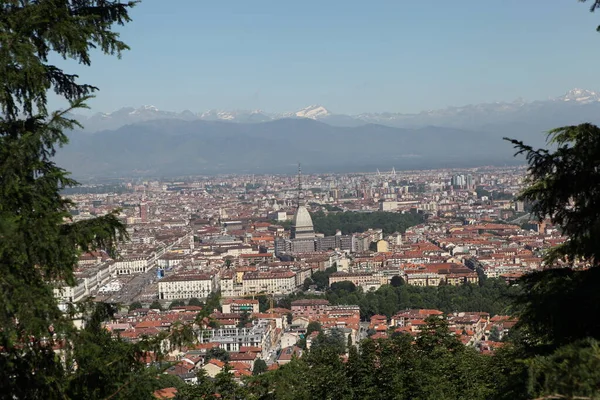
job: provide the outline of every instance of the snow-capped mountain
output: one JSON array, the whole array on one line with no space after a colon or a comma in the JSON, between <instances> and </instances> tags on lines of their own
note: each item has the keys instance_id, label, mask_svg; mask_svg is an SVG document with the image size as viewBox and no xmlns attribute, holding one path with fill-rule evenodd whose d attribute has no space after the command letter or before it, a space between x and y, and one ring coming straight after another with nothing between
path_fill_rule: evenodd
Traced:
<instances>
[{"instance_id":1,"label":"snow-capped mountain","mask_svg":"<svg viewBox=\"0 0 600 400\"><path fill-rule=\"evenodd\" d=\"M584 104L595 102L600 102L600 94L588 90L575 88L571 90L564 95L553 100L557 101L570 102L574 102Z\"/></svg>"},{"instance_id":2,"label":"snow-capped mountain","mask_svg":"<svg viewBox=\"0 0 600 400\"><path fill-rule=\"evenodd\" d=\"M228 111L222 110L210 110L208 111L197 114L197 119L212 121L246 122L263 122L271 120L273 118L266 114L261 110L251 110L253 111L243 110Z\"/></svg>"},{"instance_id":3,"label":"snow-capped mountain","mask_svg":"<svg viewBox=\"0 0 600 400\"><path fill-rule=\"evenodd\" d=\"M221 120L230 121L235 119L235 113L221 110L209 110L205 112L204 112L199 115L199 119L208 120Z\"/></svg>"},{"instance_id":4,"label":"snow-capped mountain","mask_svg":"<svg viewBox=\"0 0 600 400\"><path fill-rule=\"evenodd\" d=\"M88 117L76 114L75 118L81 122L85 128L85 132L93 132L101 130L117 129L122 126L147 121L162 119L173 119L190 120L190 114L192 114L192 119L197 119L196 115L187 110L180 113L160 110L156 107L151 105L145 105L139 108L127 107L108 113L97 113Z\"/></svg>"},{"instance_id":5,"label":"snow-capped mountain","mask_svg":"<svg viewBox=\"0 0 600 400\"><path fill-rule=\"evenodd\" d=\"M332 115L325 107L318 105L312 105L302 109L294 113L295 117L304 118L317 119Z\"/></svg>"},{"instance_id":6,"label":"snow-capped mountain","mask_svg":"<svg viewBox=\"0 0 600 400\"><path fill-rule=\"evenodd\" d=\"M128 114L132 115L136 115L146 113L155 113L160 112L158 108L152 105L145 105L137 109L135 109Z\"/></svg>"},{"instance_id":7,"label":"snow-capped mountain","mask_svg":"<svg viewBox=\"0 0 600 400\"><path fill-rule=\"evenodd\" d=\"M435 110L429 110L414 114L392 113L367 113L354 116L355 118L365 122L397 127L443 126L456 128L479 129L483 127L497 126L515 123L532 125L531 124L548 123L547 129L563 124L578 123L583 121L600 122L600 94L592 91L581 89L573 89L561 96L547 100L527 102L520 98L511 102L501 102L474 104Z\"/></svg>"},{"instance_id":8,"label":"snow-capped mountain","mask_svg":"<svg viewBox=\"0 0 600 400\"><path fill-rule=\"evenodd\" d=\"M146 105L139 108L126 107L110 113L99 113L89 117L78 117L88 132L115 129L121 126L147 121L163 119L219 121L235 123L258 123L287 118L305 118L319 121L330 125L351 127L367 124L378 124L392 127L409 128L428 126L441 126L465 129L479 129L483 127L506 125L512 123L527 124L544 122L549 124L548 129L559 124L586 121L594 122L600 119L600 93L582 89L573 89L561 96L547 100L528 102L521 99L510 102L483 103L426 111L410 114L388 112L378 113L366 113L354 115L336 114L321 105L312 105L296 111L281 113L270 113L259 110L211 110L197 113L187 110L180 112L163 111L154 106Z\"/></svg>"}]
</instances>

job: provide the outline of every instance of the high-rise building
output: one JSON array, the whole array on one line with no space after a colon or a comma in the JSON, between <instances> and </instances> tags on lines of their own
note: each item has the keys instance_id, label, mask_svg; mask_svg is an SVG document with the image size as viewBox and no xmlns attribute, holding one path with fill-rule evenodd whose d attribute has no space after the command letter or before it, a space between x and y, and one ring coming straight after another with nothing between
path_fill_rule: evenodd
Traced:
<instances>
[{"instance_id":1,"label":"high-rise building","mask_svg":"<svg viewBox=\"0 0 600 400\"><path fill-rule=\"evenodd\" d=\"M459 174L452 176L451 185L455 188L464 188L466 183L466 179L464 175L457 175Z\"/></svg>"},{"instance_id":2,"label":"high-rise building","mask_svg":"<svg viewBox=\"0 0 600 400\"><path fill-rule=\"evenodd\" d=\"M469 189L473 189L474 187L474 180L472 175L470 174L468 174L465 179L466 188Z\"/></svg>"}]
</instances>

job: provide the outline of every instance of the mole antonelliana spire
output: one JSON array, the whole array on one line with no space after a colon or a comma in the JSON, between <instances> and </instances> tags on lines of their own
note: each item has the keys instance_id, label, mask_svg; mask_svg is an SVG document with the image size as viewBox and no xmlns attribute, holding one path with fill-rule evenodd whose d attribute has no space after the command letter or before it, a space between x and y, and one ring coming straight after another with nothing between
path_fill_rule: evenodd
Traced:
<instances>
[{"instance_id":1,"label":"mole antonelliana spire","mask_svg":"<svg viewBox=\"0 0 600 400\"><path fill-rule=\"evenodd\" d=\"M298 168L298 185L297 204L297 208L292 221L291 232L290 238L293 239L314 238L315 236L312 219L304 203L304 197L302 191L302 181L301 166L299 163Z\"/></svg>"}]
</instances>

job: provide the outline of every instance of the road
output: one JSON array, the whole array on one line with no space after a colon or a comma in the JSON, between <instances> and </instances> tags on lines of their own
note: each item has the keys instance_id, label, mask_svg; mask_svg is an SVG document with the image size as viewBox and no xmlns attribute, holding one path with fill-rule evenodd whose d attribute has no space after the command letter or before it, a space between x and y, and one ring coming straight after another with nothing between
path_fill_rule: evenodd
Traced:
<instances>
[{"instance_id":1,"label":"road","mask_svg":"<svg viewBox=\"0 0 600 400\"><path fill-rule=\"evenodd\" d=\"M97 299L105 302L123 304L130 304L135 301L140 301L144 302L153 301L156 297L158 293L156 286L156 266L144 273L137 274L130 277L126 277L127 281L123 282L123 288L118 292L101 296L97 296Z\"/></svg>"}]
</instances>

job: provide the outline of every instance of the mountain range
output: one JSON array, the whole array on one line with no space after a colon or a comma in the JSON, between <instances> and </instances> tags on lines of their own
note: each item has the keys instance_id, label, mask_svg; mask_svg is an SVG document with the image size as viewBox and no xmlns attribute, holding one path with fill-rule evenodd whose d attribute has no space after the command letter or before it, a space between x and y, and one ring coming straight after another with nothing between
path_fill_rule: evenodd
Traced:
<instances>
[{"instance_id":1,"label":"mountain range","mask_svg":"<svg viewBox=\"0 0 600 400\"><path fill-rule=\"evenodd\" d=\"M356 115L334 114L324 106L314 105L291 113L271 114L260 111L210 111L201 113L161 111L155 107L126 108L110 113L96 114L90 117L76 116L85 126L85 132L70 132L71 143L57 154L57 161L78 177L135 175L146 176L228 173L289 173L299 161L310 171L352 171L381 169L462 167L522 163L522 159L513 159L513 149L502 137L518 138L538 147L544 144L545 132L554 127L585 122L600 123L600 93L575 88L562 96L550 100L529 102L521 101L470 105L411 114L391 113L367 113Z\"/></svg>"},{"instance_id":2,"label":"mountain range","mask_svg":"<svg viewBox=\"0 0 600 400\"><path fill-rule=\"evenodd\" d=\"M409 114L384 112L380 113L363 113L354 115L338 114L332 112L322 105L312 105L296 111L283 113L270 113L260 110L212 110L195 113L189 110L178 112L160 110L154 106L148 105L139 108L127 107L108 113L97 113L88 117L80 115L75 116L85 127L86 132L114 129L130 124L152 120L164 119L218 121L242 123L258 123L287 118L307 118L317 120L335 126L356 126L372 123L395 127L419 127L431 125L464 128L479 128L490 124L515 120L528 119L531 113L573 113L579 118L587 115L590 108L594 109L600 106L600 93L582 89L573 89L562 96L547 100L528 102L519 99L512 102L501 102L477 104L434 110L423 111L419 113Z\"/></svg>"}]
</instances>

